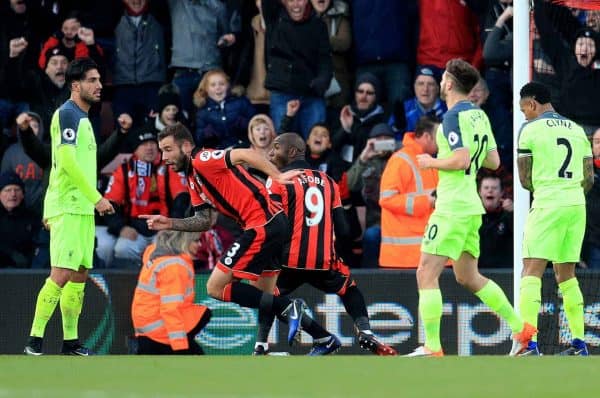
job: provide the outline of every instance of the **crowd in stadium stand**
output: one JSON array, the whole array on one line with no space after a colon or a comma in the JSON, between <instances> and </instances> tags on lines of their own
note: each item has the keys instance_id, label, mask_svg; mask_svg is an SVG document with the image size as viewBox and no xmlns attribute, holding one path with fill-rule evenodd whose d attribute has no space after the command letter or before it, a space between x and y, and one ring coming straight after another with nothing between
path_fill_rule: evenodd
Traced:
<instances>
[{"instance_id":1,"label":"crowd in stadium stand","mask_svg":"<svg viewBox=\"0 0 600 398\"><path fill-rule=\"evenodd\" d=\"M486 210L481 231L482 267L512 267L512 172L513 150L512 103L512 0L99 0L79 1L3 0L0 4L0 267L49 268L48 233L43 227L42 206L51 163L48 131L52 114L70 95L65 83L65 67L75 58L90 57L99 64L103 82L102 103L89 111L99 149L99 186L115 207L116 214L97 218L97 268L136 268L155 234L136 216L147 213L183 217L190 211L185 179L162 164L156 136L166 126L181 122L191 130L198 146L214 148L251 147L265 154L276 133L297 132L307 140L310 165L331 175L338 183L354 242L344 242L338 250L352 267L417 267L417 261L407 262L401 258L414 258L415 242L424 232L424 223L435 202L435 189L396 180L389 167L399 176L405 173L397 159L402 158L410 165L412 153L431 153L436 128L447 109L439 94L439 84L447 61L458 57L479 68L482 78L469 98L488 113L504 166L480 177L480 193ZM600 62L596 54L600 24L597 12L574 10L535 0L535 78L552 86L556 110L582 124L590 136L599 128ZM199 270L212 268L230 241L241 231L231 220L219 215L212 230L202 233L194 267ZM591 222L583 258L589 267L600 266L600 237ZM32 127L21 131L17 118L25 112L33 118ZM437 179L421 173L417 178L433 185ZM587 207L594 217L596 204ZM379 189L383 174L386 188Z\"/></svg>"}]
</instances>

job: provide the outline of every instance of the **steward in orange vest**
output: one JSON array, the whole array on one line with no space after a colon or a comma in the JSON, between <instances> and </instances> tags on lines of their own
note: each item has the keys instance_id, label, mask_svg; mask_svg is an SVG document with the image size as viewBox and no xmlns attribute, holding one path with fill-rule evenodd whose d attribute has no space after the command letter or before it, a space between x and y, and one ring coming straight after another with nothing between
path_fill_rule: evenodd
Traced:
<instances>
[{"instance_id":1,"label":"steward in orange vest","mask_svg":"<svg viewBox=\"0 0 600 398\"><path fill-rule=\"evenodd\" d=\"M429 217L433 211L435 198L433 193L437 185L438 179L437 169L419 169L416 158L418 154L428 153L432 155L438 151L435 139L435 132L438 122L431 117L423 117L418 122L414 133L404 133L403 147L392 155L388 161L381 178L379 204L381 208L381 242L379 262L381 267L398 268L417 268L419 262L421 242Z\"/></svg>"},{"instance_id":2,"label":"steward in orange vest","mask_svg":"<svg viewBox=\"0 0 600 398\"><path fill-rule=\"evenodd\" d=\"M157 235L156 243L148 246L143 255L143 262L132 304L132 317L135 334L138 339L138 354L204 354L201 348L193 339L206 325L211 318L211 311L206 306L195 304L195 276L191 254L197 251L198 233L171 231L162 231Z\"/></svg>"}]
</instances>

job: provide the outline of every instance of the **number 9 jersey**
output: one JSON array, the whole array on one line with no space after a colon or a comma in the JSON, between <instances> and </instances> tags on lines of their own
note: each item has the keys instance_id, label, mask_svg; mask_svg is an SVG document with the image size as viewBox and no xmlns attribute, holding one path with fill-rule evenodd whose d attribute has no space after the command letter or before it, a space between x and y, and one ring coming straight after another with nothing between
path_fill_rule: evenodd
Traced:
<instances>
[{"instance_id":1,"label":"number 9 jersey","mask_svg":"<svg viewBox=\"0 0 600 398\"><path fill-rule=\"evenodd\" d=\"M446 113L436 133L436 142L438 146L438 158L443 159L451 157L453 152L465 148L469 151L470 165L466 170L439 170L438 174L439 178L437 189L437 199L435 205L435 213L445 215L483 215L485 211L478 193L476 179L477 173L488 153L496 148L496 144L488 118L484 111L467 100L459 102Z\"/></svg>"},{"instance_id":2,"label":"number 9 jersey","mask_svg":"<svg viewBox=\"0 0 600 398\"><path fill-rule=\"evenodd\" d=\"M266 183L273 199L282 203L284 211L287 216L291 230L291 240L289 246L283 252L283 267L310 270L327 270L335 268L337 259L334 247L334 209L342 207L339 188L333 179L323 172L309 169L308 163L295 161L282 171L301 168L306 168L303 173L294 180L293 184L282 185L274 182L269 178Z\"/></svg>"}]
</instances>

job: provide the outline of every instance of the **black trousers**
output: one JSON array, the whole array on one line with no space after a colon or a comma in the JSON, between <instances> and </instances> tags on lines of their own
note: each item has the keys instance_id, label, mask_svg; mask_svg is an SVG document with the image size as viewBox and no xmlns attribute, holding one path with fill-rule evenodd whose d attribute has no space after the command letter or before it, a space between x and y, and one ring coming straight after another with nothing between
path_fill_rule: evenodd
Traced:
<instances>
[{"instance_id":1,"label":"black trousers","mask_svg":"<svg viewBox=\"0 0 600 398\"><path fill-rule=\"evenodd\" d=\"M207 308L207 309L195 327L191 331L187 333L189 348L185 350L174 351L169 344L160 343L145 336L141 336L137 338L138 347L137 352L138 355L204 355L204 352L194 339L197 334L207 325L211 318L211 310Z\"/></svg>"}]
</instances>

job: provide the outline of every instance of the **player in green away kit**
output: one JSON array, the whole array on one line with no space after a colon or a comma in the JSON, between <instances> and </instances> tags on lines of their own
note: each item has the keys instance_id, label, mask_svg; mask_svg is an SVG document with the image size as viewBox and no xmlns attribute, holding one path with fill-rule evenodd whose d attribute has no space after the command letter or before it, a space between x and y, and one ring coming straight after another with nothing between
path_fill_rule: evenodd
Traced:
<instances>
[{"instance_id":1,"label":"player in green away kit","mask_svg":"<svg viewBox=\"0 0 600 398\"><path fill-rule=\"evenodd\" d=\"M586 223L585 193L590 190L594 182L593 161L590 142L580 126L555 112L550 102L550 91L540 83L528 83L520 90L520 107L527 121L521 128L518 144L518 166L520 182L524 188L532 192L534 199L526 219L522 251L524 265L520 290L520 310L522 318L536 326L541 302L542 277L548 262L552 262L559 288L562 294L565 312L572 337L571 346L561 355L589 355L584 339L584 325L583 296L575 275L575 265L579 261ZM536 340L532 341L526 350L518 355L540 355Z\"/></svg>"},{"instance_id":2,"label":"player in green away kit","mask_svg":"<svg viewBox=\"0 0 600 398\"><path fill-rule=\"evenodd\" d=\"M90 351L78 342L78 321L83 302L84 288L88 270L92 268L95 229L94 222L94 208L102 215L114 212L112 205L96 190L96 144L92 127L87 114L92 104L100 101L101 83L97 65L89 58L75 59L69 66L66 73L66 84L70 86L71 96L54 114L51 123L52 166L50 173L49 183L44 202L44 218L50 230L51 272L38 294L31 332L24 353L30 355L41 355L43 338L46 325L60 301L63 329L63 354L88 356ZM26 128L24 119L22 127Z\"/></svg>"},{"instance_id":3,"label":"player in green away kit","mask_svg":"<svg viewBox=\"0 0 600 398\"><path fill-rule=\"evenodd\" d=\"M476 176L480 167L498 169L500 162L495 142L486 113L466 99L467 95L479 79L478 71L465 61L456 59L448 61L441 83L441 98L446 101L449 109L436 133L436 141L439 149L438 158L432 158L429 154L418 155L419 167L439 169L439 177L435 209L429 220L422 242L420 260L417 271L417 281L419 292L419 315L425 331L425 344L407 356L444 356L440 340L440 326L443 304L438 278L449 258L453 260L453 269L457 281L473 293L508 323L521 349L525 349L532 337L537 331L535 327L522 321L499 286L479 273L477 266L479 254L479 229L481 225L481 215L485 212L476 188Z\"/></svg>"}]
</instances>

